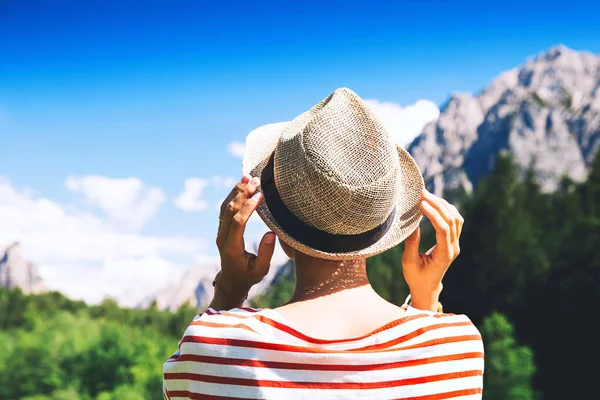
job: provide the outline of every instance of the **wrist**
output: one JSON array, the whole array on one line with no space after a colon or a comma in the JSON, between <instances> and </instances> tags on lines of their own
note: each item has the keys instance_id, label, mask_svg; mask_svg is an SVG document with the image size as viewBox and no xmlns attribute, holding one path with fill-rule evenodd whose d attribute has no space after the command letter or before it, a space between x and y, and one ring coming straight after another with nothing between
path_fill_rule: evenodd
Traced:
<instances>
[{"instance_id":1,"label":"wrist","mask_svg":"<svg viewBox=\"0 0 600 400\"><path fill-rule=\"evenodd\" d=\"M221 283L226 281L219 272L213 281L214 293L213 299L209 306L211 308L218 310L227 310L241 307L248 296L248 291L240 288L233 288L225 286Z\"/></svg>"},{"instance_id":2,"label":"wrist","mask_svg":"<svg viewBox=\"0 0 600 400\"><path fill-rule=\"evenodd\" d=\"M442 290L442 283L438 287L434 289L422 290L424 289L416 290L411 288L410 293L410 305L415 308L425 310L436 312L440 312L441 307L441 303L439 301L439 297Z\"/></svg>"},{"instance_id":3,"label":"wrist","mask_svg":"<svg viewBox=\"0 0 600 400\"><path fill-rule=\"evenodd\" d=\"M252 285L247 282L242 282L231 277L226 273L222 270L220 270L215 277L213 282L213 286L228 297L237 298L243 297L247 295Z\"/></svg>"}]
</instances>

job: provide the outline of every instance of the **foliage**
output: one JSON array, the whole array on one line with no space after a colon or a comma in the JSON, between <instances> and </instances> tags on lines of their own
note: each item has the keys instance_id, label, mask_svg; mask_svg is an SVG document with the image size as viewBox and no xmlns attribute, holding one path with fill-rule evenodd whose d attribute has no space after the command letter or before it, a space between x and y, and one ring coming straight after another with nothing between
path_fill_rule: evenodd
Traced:
<instances>
[{"instance_id":1,"label":"foliage","mask_svg":"<svg viewBox=\"0 0 600 400\"><path fill-rule=\"evenodd\" d=\"M121 309L112 301L89 307L83 303L70 300L58 293L49 293L38 295L25 295L19 290L0 289L0 323L3 328L0 332L0 399L55 400L73 400L162 399L162 364L174 351L183 331L196 312L190 308L182 308L175 313L161 312L155 309L141 310Z\"/></svg>"},{"instance_id":2,"label":"foliage","mask_svg":"<svg viewBox=\"0 0 600 400\"><path fill-rule=\"evenodd\" d=\"M521 182L515 165L509 157L501 156L497 161L496 169L486 180L479 185L471 197L464 201L465 224L461 241L461 254L447 274L445 281L444 299L450 310L469 310L468 315L477 322L481 322L490 310L511 310L521 307L525 301L532 283L539 283L545 278L550 264L541 240L541 228L532 208L540 206L543 202L537 186ZM481 303L472 299L484 299Z\"/></svg>"},{"instance_id":3,"label":"foliage","mask_svg":"<svg viewBox=\"0 0 600 400\"><path fill-rule=\"evenodd\" d=\"M518 346L514 337L513 327L503 315L494 313L484 319L481 329L481 333L484 340L485 356L484 394L486 400L500 400L509 399L534 400L536 397L531 384L535 368L532 349L526 347Z\"/></svg>"}]
</instances>

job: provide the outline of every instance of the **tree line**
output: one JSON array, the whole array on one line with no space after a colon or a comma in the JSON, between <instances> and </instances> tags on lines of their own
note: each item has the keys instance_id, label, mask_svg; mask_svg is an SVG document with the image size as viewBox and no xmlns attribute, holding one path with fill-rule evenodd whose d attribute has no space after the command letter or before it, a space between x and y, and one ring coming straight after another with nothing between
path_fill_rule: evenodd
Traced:
<instances>
[{"instance_id":1,"label":"tree line","mask_svg":"<svg viewBox=\"0 0 600 400\"><path fill-rule=\"evenodd\" d=\"M178 343L187 325L198 312L195 308L184 306L172 313L158 310L155 304L145 310L123 309L112 300L106 300L99 305L89 306L83 302L70 300L58 292L53 292L36 295L25 295L18 289L0 289L0 400L162 400L162 364L175 352Z\"/></svg>"}]
</instances>

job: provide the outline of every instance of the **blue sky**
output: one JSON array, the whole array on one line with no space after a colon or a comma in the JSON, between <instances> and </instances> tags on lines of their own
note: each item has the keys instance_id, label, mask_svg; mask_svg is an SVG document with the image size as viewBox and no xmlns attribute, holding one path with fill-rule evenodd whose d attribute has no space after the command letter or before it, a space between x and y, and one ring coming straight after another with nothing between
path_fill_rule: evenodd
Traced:
<instances>
[{"instance_id":1,"label":"blue sky","mask_svg":"<svg viewBox=\"0 0 600 400\"><path fill-rule=\"evenodd\" d=\"M30 202L39 214L39 203L46 201L63 211L56 221L81 215L97 218L93 223L104 224L103 232L124 233L133 237L172 239L184 237L198 241L186 248L198 256L186 259L174 250L155 250L165 270L195 265L200 253L209 256L216 254L212 245L216 220L215 205L227 192L223 183L239 176L242 160L228 151L230 142L243 142L248 132L262 124L288 120L307 109L338 87L350 87L363 97L407 107L424 98L440 106L452 91L477 91L499 73L560 42L574 49L600 53L599 7L595 2L569 1L554 5L548 2L397 1L393 2L311 1L209 2L189 1L0 1L0 176L10 192L0 190L0 202L14 204L0 216L16 219L16 203ZM35 221L11 230L0 223L0 241L22 240L24 253L39 264L53 286L66 287L65 273L86 264L86 268L107 269L108 259L76 257L40 247L45 235L53 234L35 227ZM185 212L173 200L180 195L188 178L207 179L200 197L207 210ZM122 255L108 245L114 260L124 257L134 269L145 269L142 252ZM250 229L255 236L261 229L257 223ZM69 236L56 235L57 246Z\"/></svg>"}]
</instances>

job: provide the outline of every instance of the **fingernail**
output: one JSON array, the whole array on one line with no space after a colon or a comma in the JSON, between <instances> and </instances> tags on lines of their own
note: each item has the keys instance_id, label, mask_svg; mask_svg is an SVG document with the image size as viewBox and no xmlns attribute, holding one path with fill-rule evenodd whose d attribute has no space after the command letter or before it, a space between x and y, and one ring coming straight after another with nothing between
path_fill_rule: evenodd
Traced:
<instances>
[{"instance_id":1,"label":"fingernail","mask_svg":"<svg viewBox=\"0 0 600 400\"><path fill-rule=\"evenodd\" d=\"M262 192L258 191L256 191L251 197L252 200L257 201L261 201L263 199L264 195Z\"/></svg>"},{"instance_id":2,"label":"fingernail","mask_svg":"<svg viewBox=\"0 0 600 400\"><path fill-rule=\"evenodd\" d=\"M258 185L260 183L260 179L257 177L253 177L251 181L252 184L254 185Z\"/></svg>"},{"instance_id":3,"label":"fingernail","mask_svg":"<svg viewBox=\"0 0 600 400\"><path fill-rule=\"evenodd\" d=\"M266 235L265 239L265 243L270 244L276 243L275 242L275 236L277 236L273 233L270 233Z\"/></svg>"}]
</instances>

